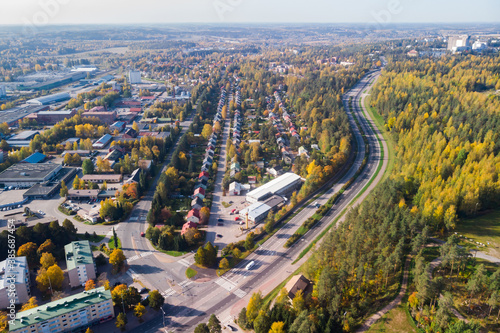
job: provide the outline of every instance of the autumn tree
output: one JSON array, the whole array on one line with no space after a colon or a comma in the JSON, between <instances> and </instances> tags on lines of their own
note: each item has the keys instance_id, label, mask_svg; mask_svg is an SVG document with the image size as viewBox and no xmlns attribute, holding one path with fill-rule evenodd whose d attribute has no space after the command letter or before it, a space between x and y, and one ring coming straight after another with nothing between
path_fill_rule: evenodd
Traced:
<instances>
[{"instance_id":1,"label":"autumn tree","mask_svg":"<svg viewBox=\"0 0 500 333\"><path fill-rule=\"evenodd\" d=\"M280 322L275 322L271 325L271 329L270 329L269 333L286 333L284 326L284 322Z\"/></svg>"},{"instance_id":2,"label":"autumn tree","mask_svg":"<svg viewBox=\"0 0 500 333\"><path fill-rule=\"evenodd\" d=\"M37 258L37 246L34 242L29 242L24 244L19 247L17 252L17 256L21 257L23 256L27 257L28 264L32 267L36 266Z\"/></svg>"},{"instance_id":3,"label":"autumn tree","mask_svg":"<svg viewBox=\"0 0 500 333\"><path fill-rule=\"evenodd\" d=\"M47 292L49 289L53 291L56 290L61 290L64 278L64 274L57 264L55 264L46 269L42 268L38 271L36 279L38 289L43 292Z\"/></svg>"},{"instance_id":4,"label":"autumn tree","mask_svg":"<svg viewBox=\"0 0 500 333\"><path fill-rule=\"evenodd\" d=\"M34 308L38 307L38 305L36 297L33 296L29 298L28 302L22 305L21 309L18 311L21 312Z\"/></svg>"},{"instance_id":5,"label":"autumn tree","mask_svg":"<svg viewBox=\"0 0 500 333\"><path fill-rule=\"evenodd\" d=\"M56 247L55 246L50 238L48 239L46 239L39 247L37 251L37 253L40 257L43 253L53 253Z\"/></svg>"},{"instance_id":6,"label":"autumn tree","mask_svg":"<svg viewBox=\"0 0 500 333\"><path fill-rule=\"evenodd\" d=\"M141 322L143 321L142 318L146 312L146 310L145 306L140 303L138 303L134 308L134 314L139 320Z\"/></svg>"},{"instance_id":7,"label":"autumn tree","mask_svg":"<svg viewBox=\"0 0 500 333\"><path fill-rule=\"evenodd\" d=\"M52 254L47 252L46 252L42 254L40 260L40 265L43 267L41 268L47 269L52 266L56 264L56 260Z\"/></svg>"},{"instance_id":8,"label":"autumn tree","mask_svg":"<svg viewBox=\"0 0 500 333\"><path fill-rule=\"evenodd\" d=\"M263 299L262 298L262 294L260 291L256 293L253 293L250 300L249 301L246 312L246 317L249 324L252 325L254 321L257 317L259 315L259 311L262 304Z\"/></svg>"},{"instance_id":9,"label":"autumn tree","mask_svg":"<svg viewBox=\"0 0 500 333\"><path fill-rule=\"evenodd\" d=\"M68 193L68 188L65 183L64 180L62 182L61 180L60 196L62 197L66 197Z\"/></svg>"},{"instance_id":10,"label":"autumn tree","mask_svg":"<svg viewBox=\"0 0 500 333\"><path fill-rule=\"evenodd\" d=\"M116 270L114 271L119 271L124 263L126 259L121 249L115 248L109 257L109 262L113 267Z\"/></svg>"},{"instance_id":11,"label":"autumn tree","mask_svg":"<svg viewBox=\"0 0 500 333\"><path fill-rule=\"evenodd\" d=\"M210 216L210 208L206 207L202 207L200 210L200 222L201 224L205 224L208 223Z\"/></svg>"},{"instance_id":12,"label":"autumn tree","mask_svg":"<svg viewBox=\"0 0 500 333\"><path fill-rule=\"evenodd\" d=\"M219 268L222 270L225 270L229 268L230 266L229 267L229 262L226 258L222 258L219 264Z\"/></svg>"},{"instance_id":13,"label":"autumn tree","mask_svg":"<svg viewBox=\"0 0 500 333\"><path fill-rule=\"evenodd\" d=\"M96 286L95 285L94 281L91 279L89 279L85 284L85 289L86 291L90 290L95 289Z\"/></svg>"},{"instance_id":14,"label":"autumn tree","mask_svg":"<svg viewBox=\"0 0 500 333\"><path fill-rule=\"evenodd\" d=\"M124 331L127 323L128 322L127 317L123 312L122 312L117 315L115 324L117 328L118 328L122 331Z\"/></svg>"}]
</instances>

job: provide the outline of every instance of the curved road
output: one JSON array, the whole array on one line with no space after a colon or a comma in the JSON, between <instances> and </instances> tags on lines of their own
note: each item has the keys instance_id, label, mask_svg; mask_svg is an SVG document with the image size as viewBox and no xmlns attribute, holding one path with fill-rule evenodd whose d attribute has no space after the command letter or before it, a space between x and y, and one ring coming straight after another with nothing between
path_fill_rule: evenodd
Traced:
<instances>
[{"instance_id":1,"label":"curved road","mask_svg":"<svg viewBox=\"0 0 500 333\"><path fill-rule=\"evenodd\" d=\"M364 91L378 76L381 71L371 71L348 92L344 96L344 106L347 111L349 97L353 98L353 111L365 133L370 147L370 152L366 166L358 178L340 197L335 205L320 222L289 249L284 249L283 244L301 225L306 219L314 214L316 208L310 205L306 207L277 232L266 243L222 277L193 282L185 277L185 269L193 263L193 254L176 261L152 249L148 241L139 235L147 226L145 217L149 209L152 192L136 206L129 222L118 230L130 268L129 273L144 282L151 288L158 289L166 298L165 310L167 315L166 324L168 331L189 332L200 322L206 322L211 314L215 313L224 325L230 323L235 327L232 320L247 303L252 293L261 290L264 294L271 291L304 262L308 256L301 259L296 265L291 265L297 255L349 206L359 204L380 181L387 165L387 154L381 159L381 146L387 152L387 146L373 124L375 134L368 124L374 122L368 115L364 115L359 106ZM348 112L350 124L356 141L358 154L352 166L340 180L316 200L322 205L343 186L358 170L365 156L365 144L350 112ZM163 318L159 316L137 328L132 332L150 332L163 331ZM257 264L251 271L247 271L244 267L252 260ZM359 194L375 175L373 182L368 186L363 194ZM337 226L343 221L342 217L338 219ZM381 163L381 168L375 177L376 171Z\"/></svg>"}]
</instances>

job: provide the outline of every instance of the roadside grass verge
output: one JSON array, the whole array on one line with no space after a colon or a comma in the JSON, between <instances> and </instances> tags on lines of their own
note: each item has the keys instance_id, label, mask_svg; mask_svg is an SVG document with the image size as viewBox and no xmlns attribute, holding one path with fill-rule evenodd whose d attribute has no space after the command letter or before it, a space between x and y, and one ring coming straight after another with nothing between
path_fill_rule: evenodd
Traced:
<instances>
[{"instance_id":1,"label":"roadside grass verge","mask_svg":"<svg viewBox=\"0 0 500 333\"><path fill-rule=\"evenodd\" d=\"M187 278L191 279L192 278L197 275L197 271L191 268L187 268L186 273Z\"/></svg>"},{"instance_id":2,"label":"roadside grass verge","mask_svg":"<svg viewBox=\"0 0 500 333\"><path fill-rule=\"evenodd\" d=\"M110 250L114 250L115 248L114 239L114 235L113 238L112 236L108 242L108 246ZM119 238L117 236L117 240L118 248L121 249L122 245L121 247L121 242Z\"/></svg>"},{"instance_id":3,"label":"roadside grass verge","mask_svg":"<svg viewBox=\"0 0 500 333\"><path fill-rule=\"evenodd\" d=\"M78 239L81 240L89 240L90 242L97 243L101 242L105 237L105 235L97 235L89 234L89 237L86 237L85 234L77 234Z\"/></svg>"},{"instance_id":4,"label":"roadside grass verge","mask_svg":"<svg viewBox=\"0 0 500 333\"><path fill-rule=\"evenodd\" d=\"M385 130L385 122L383 116L378 113L376 109L370 106L371 95L368 95L365 99L365 106L368 113L374 121L375 124L386 142L388 150L387 154L388 158L388 164L383 176L382 181L388 178L392 172L394 168L395 160L395 152L394 147L395 149L396 144L393 138L390 133Z\"/></svg>"}]
</instances>

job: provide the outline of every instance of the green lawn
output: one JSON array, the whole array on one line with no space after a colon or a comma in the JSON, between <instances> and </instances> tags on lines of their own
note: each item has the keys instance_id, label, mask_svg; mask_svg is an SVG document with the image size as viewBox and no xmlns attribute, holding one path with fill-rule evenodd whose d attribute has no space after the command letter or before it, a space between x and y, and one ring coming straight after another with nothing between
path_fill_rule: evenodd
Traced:
<instances>
[{"instance_id":1,"label":"green lawn","mask_svg":"<svg viewBox=\"0 0 500 333\"><path fill-rule=\"evenodd\" d=\"M189 278L192 278L197 275L197 271L191 268L187 268L186 272L186 276Z\"/></svg>"},{"instance_id":2,"label":"green lawn","mask_svg":"<svg viewBox=\"0 0 500 333\"><path fill-rule=\"evenodd\" d=\"M114 236L113 238L112 236L108 242L108 246L110 250L114 250L115 249L114 240ZM117 238L118 248L121 249L121 242L119 238Z\"/></svg>"},{"instance_id":3,"label":"green lawn","mask_svg":"<svg viewBox=\"0 0 500 333\"><path fill-rule=\"evenodd\" d=\"M416 333L418 332L411 322L410 316L402 304L396 307L387 313L374 324L367 332L372 333Z\"/></svg>"},{"instance_id":4,"label":"green lawn","mask_svg":"<svg viewBox=\"0 0 500 333\"><path fill-rule=\"evenodd\" d=\"M387 155L388 153L388 163L387 168L384 174L382 181L388 178L394 168L395 158L394 148L396 145L391 135L386 131L384 127L385 123L384 118L376 110L376 109L370 106L370 100L371 94L365 98L365 105L366 109L376 125L378 129L384 138L387 144L388 150Z\"/></svg>"},{"instance_id":5,"label":"green lawn","mask_svg":"<svg viewBox=\"0 0 500 333\"><path fill-rule=\"evenodd\" d=\"M458 234L486 245L486 247L479 247L478 249L490 255L500 258L500 211L493 211L495 212L472 218L463 219L458 222L455 230Z\"/></svg>"}]
</instances>

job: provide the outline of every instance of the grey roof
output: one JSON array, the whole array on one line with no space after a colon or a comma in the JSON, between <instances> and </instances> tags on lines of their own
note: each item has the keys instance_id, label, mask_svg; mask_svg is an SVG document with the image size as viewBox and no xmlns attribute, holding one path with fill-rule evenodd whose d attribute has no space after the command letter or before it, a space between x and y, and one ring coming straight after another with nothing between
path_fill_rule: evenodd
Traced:
<instances>
[{"instance_id":1,"label":"grey roof","mask_svg":"<svg viewBox=\"0 0 500 333\"><path fill-rule=\"evenodd\" d=\"M26 280L27 276L27 272L28 268L27 259L26 257L17 257L10 259L15 262L7 264L7 260L0 262L0 289L6 288L11 284L11 280L7 281L6 277L11 275L15 276L15 284L24 284Z\"/></svg>"},{"instance_id":2,"label":"grey roof","mask_svg":"<svg viewBox=\"0 0 500 333\"><path fill-rule=\"evenodd\" d=\"M31 163L19 163L12 166L0 173L0 182L5 181L33 181L37 182L42 180L57 169L62 167L59 164L45 163L29 164Z\"/></svg>"},{"instance_id":3,"label":"grey roof","mask_svg":"<svg viewBox=\"0 0 500 333\"><path fill-rule=\"evenodd\" d=\"M278 206L282 204L285 200L282 197L275 195L264 201L264 203L273 209Z\"/></svg>"},{"instance_id":4,"label":"grey roof","mask_svg":"<svg viewBox=\"0 0 500 333\"><path fill-rule=\"evenodd\" d=\"M254 220L254 221L259 217L263 215L268 213L272 208L266 204L261 202L257 202L241 210L240 211L240 216L246 216L247 211L248 213L249 219Z\"/></svg>"},{"instance_id":5,"label":"grey roof","mask_svg":"<svg viewBox=\"0 0 500 333\"><path fill-rule=\"evenodd\" d=\"M247 196L248 197L256 198L258 200L263 197L269 194L269 193L274 194L293 183L298 181L302 178L294 173L288 172L261 186L248 193Z\"/></svg>"},{"instance_id":6,"label":"grey roof","mask_svg":"<svg viewBox=\"0 0 500 333\"><path fill-rule=\"evenodd\" d=\"M70 99L70 97L69 93L60 93L56 94L50 95L40 97L27 101L28 104L33 103L40 103L44 105L68 99Z\"/></svg>"},{"instance_id":7,"label":"grey roof","mask_svg":"<svg viewBox=\"0 0 500 333\"><path fill-rule=\"evenodd\" d=\"M9 141L19 141L28 140L33 137L37 134L39 134L39 131L33 130L27 130L12 136L13 137L9 138Z\"/></svg>"}]
</instances>

